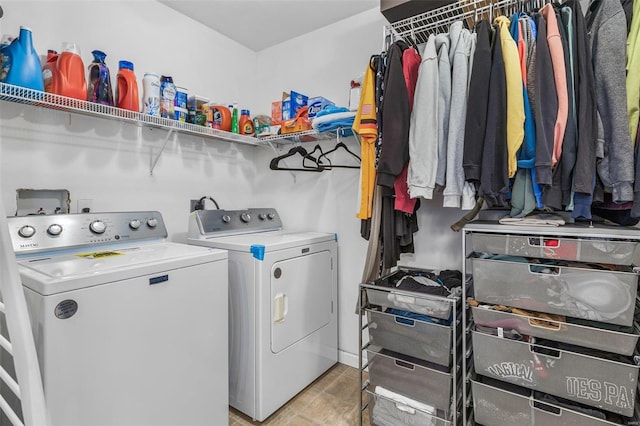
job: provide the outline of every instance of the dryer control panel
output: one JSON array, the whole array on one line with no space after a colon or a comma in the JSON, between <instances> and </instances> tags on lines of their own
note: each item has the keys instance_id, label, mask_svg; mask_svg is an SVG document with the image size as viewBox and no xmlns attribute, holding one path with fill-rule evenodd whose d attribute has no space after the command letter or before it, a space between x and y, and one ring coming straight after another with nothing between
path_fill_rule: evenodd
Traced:
<instances>
[{"instance_id":1,"label":"dryer control panel","mask_svg":"<svg viewBox=\"0 0 640 426\"><path fill-rule=\"evenodd\" d=\"M197 238L203 236L217 236L234 235L238 234L282 230L282 221L276 210L272 208L250 208L243 210L197 210L191 213L189 227L189 238Z\"/></svg>"},{"instance_id":2,"label":"dryer control panel","mask_svg":"<svg viewBox=\"0 0 640 426\"><path fill-rule=\"evenodd\" d=\"M167 237L167 232L161 214L156 211L141 211L139 212L119 212L53 215L33 215L7 218L14 252L17 254L34 253L53 250L60 250L79 247L126 243L143 240L158 239L163 239Z\"/></svg>"}]
</instances>

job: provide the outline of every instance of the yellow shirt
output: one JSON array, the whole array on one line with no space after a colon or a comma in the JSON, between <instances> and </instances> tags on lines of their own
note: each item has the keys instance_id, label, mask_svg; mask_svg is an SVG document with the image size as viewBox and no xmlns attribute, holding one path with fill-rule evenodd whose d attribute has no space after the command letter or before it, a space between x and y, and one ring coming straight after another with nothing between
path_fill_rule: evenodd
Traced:
<instances>
[{"instance_id":1,"label":"yellow shirt","mask_svg":"<svg viewBox=\"0 0 640 426\"><path fill-rule=\"evenodd\" d=\"M510 20L504 16L498 16L494 22L500 26L500 39L505 67L506 81L507 107L507 140L508 162L508 172L510 178L514 176L517 170L517 159L516 155L522 144L524 139L524 123L525 119L523 89L523 83L520 65L520 60L517 47L513 39L510 34Z\"/></svg>"}]
</instances>

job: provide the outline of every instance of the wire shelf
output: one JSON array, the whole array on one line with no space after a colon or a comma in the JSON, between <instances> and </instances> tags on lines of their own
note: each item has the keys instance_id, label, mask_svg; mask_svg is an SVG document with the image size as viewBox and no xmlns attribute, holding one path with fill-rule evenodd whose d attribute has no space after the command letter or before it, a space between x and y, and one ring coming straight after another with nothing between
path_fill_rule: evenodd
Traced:
<instances>
[{"instance_id":1,"label":"wire shelf","mask_svg":"<svg viewBox=\"0 0 640 426\"><path fill-rule=\"evenodd\" d=\"M54 94L44 92L4 83L0 83L0 100L36 106L56 110L76 113L89 116L121 121L142 126L160 128L187 134L247 145L270 147L268 142L283 143L293 143L301 141L304 136L309 137L313 136L320 137L317 131L312 131L261 138L236 134L203 126L185 123L170 119L152 116L142 113Z\"/></svg>"}]
</instances>

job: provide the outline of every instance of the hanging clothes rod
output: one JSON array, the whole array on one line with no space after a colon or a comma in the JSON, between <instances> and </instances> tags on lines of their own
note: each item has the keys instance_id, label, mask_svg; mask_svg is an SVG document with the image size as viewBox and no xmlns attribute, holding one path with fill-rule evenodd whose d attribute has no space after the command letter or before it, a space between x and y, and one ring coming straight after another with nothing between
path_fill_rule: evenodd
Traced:
<instances>
[{"instance_id":1,"label":"hanging clothes rod","mask_svg":"<svg viewBox=\"0 0 640 426\"><path fill-rule=\"evenodd\" d=\"M460 20L466 20L469 27L473 26L477 20L486 19L490 20L503 14L503 10L522 10L532 2L525 0L460 0L460 1L398 21L385 27L385 33L390 35L395 39L411 39L417 44L426 43L429 35L435 33L448 31L448 27L453 23Z\"/></svg>"}]
</instances>

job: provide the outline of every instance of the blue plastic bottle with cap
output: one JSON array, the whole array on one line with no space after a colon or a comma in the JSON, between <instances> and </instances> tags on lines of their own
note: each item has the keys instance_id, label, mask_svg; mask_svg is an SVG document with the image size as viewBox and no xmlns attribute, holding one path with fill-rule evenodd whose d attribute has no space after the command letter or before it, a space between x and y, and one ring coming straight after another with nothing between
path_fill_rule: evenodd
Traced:
<instances>
[{"instance_id":1,"label":"blue plastic bottle with cap","mask_svg":"<svg viewBox=\"0 0 640 426\"><path fill-rule=\"evenodd\" d=\"M15 39L7 46L1 49L0 54L0 81L9 84L24 87L35 90L44 91L44 85L42 77L40 60L38 55L33 46L32 33L28 27L20 27L19 37Z\"/></svg>"}]
</instances>

